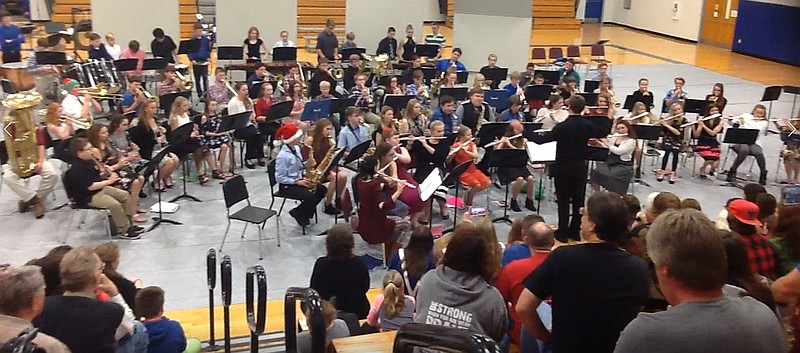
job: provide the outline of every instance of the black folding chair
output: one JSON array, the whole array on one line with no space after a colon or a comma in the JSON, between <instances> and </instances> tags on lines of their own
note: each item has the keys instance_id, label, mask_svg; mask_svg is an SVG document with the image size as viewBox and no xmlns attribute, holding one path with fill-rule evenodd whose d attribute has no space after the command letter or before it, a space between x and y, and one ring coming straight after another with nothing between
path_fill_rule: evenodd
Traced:
<instances>
[{"instance_id":1,"label":"black folding chair","mask_svg":"<svg viewBox=\"0 0 800 353\"><path fill-rule=\"evenodd\" d=\"M244 238L244 234L249 224L257 224L261 226L258 228L259 236L259 260L263 259L262 235L262 231L267 220L276 215L275 211L268 209L251 205L244 178L240 174L223 182L223 192L226 206L227 220L228 221L225 233L221 244L219 250L221 252L227 237L232 220L236 220L245 222L245 226L242 232L241 238ZM246 201L247 205L231 214L231 208L242 201ZM280 234L277 232L277 245L280 246Z\"/></svg>"},{"instance_id":2,"label":"black folding chair","mask_svg":"<svg viewBox=\"0 0 800 353\"><path fill-rule=\"evenodd\" d=\"M275 176L276 160L274 159L268 163L268 173L270 185L270 191L272 198L272 200L269 208L272 209L276 198L281 198L283 199L277 215L280 216L281 213L287 199L302 201L302 200L297 198L286 195L282 193L279 186L277 192L274 190L276 185L278 185L278 183ZM317 211L315 210L314 215L316 224L318 222ZM306 234L305 227L302 227L303 236Z\"/></svg>"},{"instance_id":3,"label":"black folding chair","mask_svg":"<svg viewBox=\"0 0 800 353\"><path fill-rule=\"evenodd\" d=\"M87 204L82 204L75 201L75 194L73 188L67 183L63 183L64 188L68 198L70 207L73 210L84 211L80 217L70 217L70 219L68 227L62 243L66 244L69 235L72 229L73 222L78 219L80 220L78 223L78 229L84 223L86 217L90 211L101 211L104 217L102 217L107 236L112 241L112 223L110 211L106 209L94 207ZM62 174L62 181L65 180ZM116 230L116 225L114 225L114 229Z\"/></svg>"}]
</instances>

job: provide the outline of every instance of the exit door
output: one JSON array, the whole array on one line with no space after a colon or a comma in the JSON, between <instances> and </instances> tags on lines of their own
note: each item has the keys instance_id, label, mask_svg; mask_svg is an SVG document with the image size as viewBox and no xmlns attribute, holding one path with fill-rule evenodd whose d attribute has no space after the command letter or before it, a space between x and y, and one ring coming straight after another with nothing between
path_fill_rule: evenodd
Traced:
<instances>
[{"instance_id":1,"label":"exit door","mask_svg":"<svg viewBox=\"0 0 800 353\"><path fill-rule=\"evenodd\" d=\"M599 21L602 17L603 0L586 0L585 19L594 19Z\"/></svg>"},{"instance_id":2,"label":"exit door","mask_svg":"<svg viewBox=\"0 0 800 353\"><path fill-rule=\"evenodd\" d=\"M738 9L739 0L705 0L700 37L700 42L727 48L731 48L733 41L734 34Z\"/></svg>"}]
</instances>

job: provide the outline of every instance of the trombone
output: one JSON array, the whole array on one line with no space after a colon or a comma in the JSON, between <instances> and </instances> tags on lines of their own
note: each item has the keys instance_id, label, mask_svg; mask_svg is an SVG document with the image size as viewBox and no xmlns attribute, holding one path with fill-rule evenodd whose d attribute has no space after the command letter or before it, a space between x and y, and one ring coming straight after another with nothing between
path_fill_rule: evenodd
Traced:
<instances>
[{"instance_id":1,"label":"trombone","mask_svg":"<svg viewBox=\"0 0 800 353\"><path fill-rule=\"evenodd\" d=\"M191 91L194 85L193 81L182 74L179 70L174 71L174 72L179 81L179 87L180 87L185 91Z\"/></svg>"},{"instance_id":2,"label":"trombone","mask_svg":"<svg viewBox=\"0 0 800 353\"><path fill-rule=\"evenodd\" d=\"M109 93L104 83L102 83L94 87L82 88L78 88L78 92L83 95L88 94L94 98L111 99L121 99L122 94L115 94Z\"/></svg>"},{"instance_id":3,"label":"trombone","mask_svg":"<svg viewBox=\"0 0 800 353\"><path fill-rule=\"evenodd\" d=\"M82 120L77 119L70 117L66 115L61 115L60 118L61 121L68 121L72 122L74 128L75 128L79 130L87 130L92 126L93 122L93 118L90 116Z\"/></svg>"}]
</instances>

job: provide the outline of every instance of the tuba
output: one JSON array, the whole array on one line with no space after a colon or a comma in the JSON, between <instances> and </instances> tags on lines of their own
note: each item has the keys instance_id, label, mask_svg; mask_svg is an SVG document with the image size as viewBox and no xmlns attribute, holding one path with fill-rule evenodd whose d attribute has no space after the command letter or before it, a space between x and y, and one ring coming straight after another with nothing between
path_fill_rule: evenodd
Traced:
<instances>
[{"instance_id":1,"label":"tuba","mask_svg":"<svg viewBox=\"0 0 800 353\"><path fill-rule=\"evenodd\" d=\"M5 141L9 159L9 164L12 170L21 178L31 177L34 173L35 166L38 161L37 126L34 120L34 107L42 101L42 96L36 92L25 91L20 93L10 95L2 101L3 105L12 110L4 118L5 128L3 129L5 136Z\"/></svg>"},{"instance_id":2,"label":"tuba","mask_svg":"<svg viewBox=\"0 0 800 353\"><path fill-rule=\"evenodd\" d=\"M318 164L315 163L313 155L313 148L310 149L306 172L304 178L310 181L309 189L314 193L319 185L325 181L325 172L332 161L332 157L336 151L336 141L330 138L330 142L331 146L324 157L322 161Z\"/></svg>"}]
</instances>

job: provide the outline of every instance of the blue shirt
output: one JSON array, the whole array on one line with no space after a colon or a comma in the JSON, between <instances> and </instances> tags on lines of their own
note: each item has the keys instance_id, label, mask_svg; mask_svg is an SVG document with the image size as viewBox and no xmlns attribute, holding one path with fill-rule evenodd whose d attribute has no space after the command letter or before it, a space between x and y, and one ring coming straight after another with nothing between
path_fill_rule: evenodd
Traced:
<instances>
[{"instance_id":1,"label":"blue shirt","mask_svg":"<svg viewBox=\"0 0 800 353\"><path fill-rule=\"evenodd\" d=\"M183 352L186 348L186 338L183 330L179 322L171 320L163 316L160 320L152 321L146 321L143 323L147 330L149 341L147 353L168 353Z\"/></svg>"},{"instance_id":2,"label":"blue shirt","mask_svg":"<svg viewBox=\"0 0 800 353\"><path fill-rule=\"evenodd\" d=\"M529 248L527 244L515 244L506 248L503 254L501 262L503 267L514 261L531 257L531 253Z\"/></svg>"},{"instance_id":3,"label":"blue shirt","mask_svg":"<svg viewBox=\"0 0 800 353\"><path fill-rule=\"evenodd\" d=\"M515 95L519 86L514 86L510 83L503 87L503 89L507 91L509 95L509 97Z\"/></svg>"},{"instance_id":4,"label":"blue shirt","mask_svg":"<svg viewBox=\"0 0 800 353\"><path fill-rule=\"evenodd\" d=\"M337 142L338 146L345 148L346 151L350 151L353 148L362 143L368 140L368 135L367 128L360 124L357 128L354 128L348 124L347 126L341 129Z\"/></svg>"},{"instance_id":5,"label":"blue shirt","mask_svg":"<svg viewBox=\"0 0 800 353\"><path fill-rule=\"evenodd\" d=\"M21 50L21 44L25 42L25 40L20 28L12 24L8 26L4 25L0 25L0 48L3 52L10 51L17 51L17 52ZM6 42L7 40L11 40L11 42Z\"/></svg>"},{"instance_id":6,"label":"blue shirt","mask_svg":"<svg viewBox=\"0 0 800 353\"><path fill-rule=\"evenodd\" d=\"M515 114L513 114L510 110L509 108L501 113L498 119L498 121L504 122L508 122L512 120L518 120L522 121L523 119L523 115L522 111L520 111Z\"/></svg>"},{"instance_id":7,"label":"blue shirt","mask_svg":"<svg viewBox=\"0 0 800 353\"><path fill-rule=\"evenodd\" d=\"M122 94L120 103L123 108L125 108L129 107L133 105L135 101L135 95L129 91L126 91ZM141 110L141 104L135 111L134 116L138 116Z\"/></svg>"},{"instance_id":8,"label":"blue shirt","mask_svg":"<svg viewBox=\"0 0 800 353\"><path fill-rule=\"evenodd\" d=\"M450 60L451 59L442 59L437 62L436 69L441 72L446 71L452 66ZM455 66L456 64L456 71L466 71L466 67L461 62L457 61L456 60Z\"/></svg>"},{"instance_id":9,"label":"blue shirt","mask_svg":"<svg viewBox=\"0 0 800 353\"><path fill-rule=\"evenodd\" d=\"M94 59L98 60L103 59L109 60L113 60L113 59L107 51L104 45L101 44L98 48L95 48L90 45L87 49L88 55L90 59Z\"/></svg>"},{"instance_id":10,"label":"blue shirt","mask_svg":"<svg viewBox=\"0 0 800 353\"><path fill-rule=\"evenodd\" d=\"M461 125L460 120L456 114L452 113L448 117L444 115L443 111L441 109L437 109L431 116L429 120L429 127L431 122L436 121L443 121L445 130L445 135L450 134L457 132L457 128Z\"/></svg>"},{"instance_id":11,"label":"blue shirt","mask_svg":"<svg viewBox=\"0 0 800 353\"><path fill-rule=\"evenodd\" d=\"M191 38L199 40L200 44L197 52L189 52L188 56L191 61L200 62L208 61L210 57L210 44L209 40L207 36L202 36L199 38Z\"/></svg>"},{"instance_id":12,"label":"blue shirt","mask_svg":"<svg viewBox=\"0 0 800 353\"><path fill-rule=\"evenodd\" d=\"M275 175L277 183L287 185L294 185L297 181L301 179L306 168L305 164L302 160L301 154L299 146L294 146L294 153L290 147L284 143L281 147L276 159Z\"/></svg>"}]
</instances>

